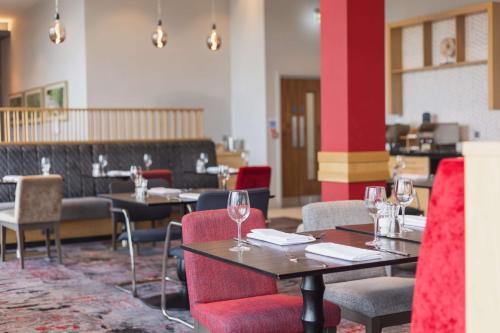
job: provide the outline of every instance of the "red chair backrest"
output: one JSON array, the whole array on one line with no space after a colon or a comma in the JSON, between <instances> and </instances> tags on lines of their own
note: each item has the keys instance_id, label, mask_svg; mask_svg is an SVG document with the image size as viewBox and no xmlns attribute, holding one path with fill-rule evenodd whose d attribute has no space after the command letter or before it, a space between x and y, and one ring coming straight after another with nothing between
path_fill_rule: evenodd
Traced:
<instances>
[{"instance_id":1,"label":"red chair backrest","mask_svg":"<svg viewBox=\"0 0 500 333\"><path fill-rule=\"evenodd\" d=\"M266 188L270 188L271 174L271 167L267 166L249 166L245 167L240 167L238 172L236 184L236 189L239 190L245 189Z\"/></svg>"},{"instance_id":2,"label":"red chair backrest","mask_svg":"<svg viewBox=\"0 0 500 333\"><path fill-rule=\"evenodd\" d=\"M143 177L146 179L162 179L166 180L170 187L171 185L172 187L172 173L170 170L166 169L155 169L153 170L147 170L143 171Z\"/></svg>"},{"instance_id":3,"label":"red chair backrest","mask_svg":"<svg viewBox=\"0 0 500 333\"><path fill-rule=\"evenodd\" d=\"M464 197L464 162L462 158L441 160L433 187L428 213L427 222L419 257L413 303L413 309L411 329L411 333L465 333L465 236Z\"/></svg>"},{"instance_id":4,"label":"red chair backrest","mask_svg":"<svg viewBox=\"0 0 500 333\"><path fill-rule=\"evenodd\" d=\"M275 281L271 278L255 272L186 251L184 252L185 260L186 274L190 303L192 307L197 304L271 294L278 293ZM214 210L195 212L184 216L182 220L182 231L184 244L221 240L233 239L237 233L237 225L229 217L226 209ZM242 225L242 236L247 234L252 228L265 228L265 220L261 211L256 209L252 209L249 217ZM229 254L230 254L229 249L221 249ZM251 253L243 253L243 255L251 255ZM239 254L234 252L235 257Z\"/></svg>"}]
</instances>

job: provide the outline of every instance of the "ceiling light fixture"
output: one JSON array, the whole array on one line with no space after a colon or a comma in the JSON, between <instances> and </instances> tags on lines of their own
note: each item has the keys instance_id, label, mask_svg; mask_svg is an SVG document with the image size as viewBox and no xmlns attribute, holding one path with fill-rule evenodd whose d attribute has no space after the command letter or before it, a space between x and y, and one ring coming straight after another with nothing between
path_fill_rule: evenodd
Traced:
<instances>
[{"instance_id":1,"label":"ceiling light fixture","mask_svg":"<svg viewBox=\"0 0 500 333\"><path fill-rule=\"evenodd\" d=\"M52 42L56 44L60 44L64 41L66 36L65 29L61 22L60 23L59 6L59 1L55 0L55 17L54 21L50 27L49 30L49 37Z\"/></svg>"},{"instance_id":2,"label":"ceiling light fixture","mask_svg":"<svg viewBox=\"0 0 500 333\"><path fill-rule=\"evenodd\" d=\"M166 31L163 29L162 24L162 13L161 0L157 0L157 6L158 24L155 31L152 34L152 41L154 46L158 48L163 48L167 43L168 36Z\"/></svg>"},{"instance_id":3,"label":"ceiling light fixture","mask_svg":"<svg viewBox=\"0 0 500 333\"><path fill-rule=\"evenodd\" d=\"M222 40L217 31L216 23L215 22L215 5L214 0L212 0L212 30L210 34L207 38L207 45L210 51L216 51L220 49Z\"/></svg>"}]
</instances>

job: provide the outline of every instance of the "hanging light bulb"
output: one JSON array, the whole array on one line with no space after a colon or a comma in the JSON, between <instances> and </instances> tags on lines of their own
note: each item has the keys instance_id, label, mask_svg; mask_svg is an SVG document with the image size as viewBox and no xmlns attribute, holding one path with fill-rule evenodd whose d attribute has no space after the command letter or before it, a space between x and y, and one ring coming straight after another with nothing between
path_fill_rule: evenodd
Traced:
<instances>
[{"instance_id":1,"label":"hanging light bulb","mask_svg":"<svg viewBox=\"0 0 500 333\"><path fill-rule=\"evenodd\" d=\"M207 44L208 48L212 51L216 51L220 49L222 40L217 31L217 28L215 22L215 7L214 0L212 0L212 22L213 22L212 26L212 30L210 34L207 38Z\"/></svg>"},{"instance_id":2,"label":"hanging light bulb","mask_svg":"<svg viewBox=\"0 0 500 333\"><path fill-rule=\"evenodd\" d=\"M163 29L162 24L161 13L162 15L161 6L161 0L157 0L158 25L157 25L156 29L152 34L152 41L154 46L158 48L163 48L167 43L168 36L166 31Z\"/></svg>"},{"instance_id":3,"label":"hanging light bulb","mask_svg":"<svg viewBox=\"0 0 500 333\"><path fill-rule=\"evenodd\" d=\"M60 44L60 43L64 42L66 36L65 29L61 22L60 23L59 6L59 1L55 0L55 17L54 21L50 27L49 30L49 37L52 42L56 44Z\"/></svg>"}]
</instances>

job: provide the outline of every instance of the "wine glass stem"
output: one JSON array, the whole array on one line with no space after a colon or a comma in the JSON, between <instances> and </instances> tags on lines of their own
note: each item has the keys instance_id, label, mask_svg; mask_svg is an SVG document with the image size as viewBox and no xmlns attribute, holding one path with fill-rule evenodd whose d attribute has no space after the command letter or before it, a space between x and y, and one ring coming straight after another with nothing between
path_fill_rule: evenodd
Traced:
<instances>
[{"instance_id":1,"label":"wine glass stem","mask_svg":"<svg viewBox=\"0 0 500 333\"><path fill-rule=\"evenodd\" d=\"M402 226L404 229L405 225L405 206L402 206Z\"/></svg>"},{"instance_id":2,"label":"wine glass stem","mask_svg":"<svg viewBox=\"0 0 500 333\"><path fill-rule=\"evenodd\" d=\"M241 248L241 223L237 223L238 231L238 242L237 244L238 248Z\"/></svg>"},{"instance_id":3,"label":"wine glass stem","mask_svg":"<svg viewBox=\"0 0 500 333\"><path fill-rule=\"evenodd\" d=\"M375 215L373 218L374 220L374 242L377 242L378 240L378 216Z\"/></svg>"}]
</instances>

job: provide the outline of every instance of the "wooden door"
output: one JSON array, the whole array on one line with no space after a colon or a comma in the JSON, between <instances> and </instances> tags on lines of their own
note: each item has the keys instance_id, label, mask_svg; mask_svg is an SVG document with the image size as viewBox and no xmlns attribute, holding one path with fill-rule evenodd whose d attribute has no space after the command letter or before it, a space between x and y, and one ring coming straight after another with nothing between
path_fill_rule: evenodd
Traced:
<instances>
[{"instance_id":1,"label":"wooden door","mask_svg":"<svg viewBox=\"0 0 500 333\"><path fill-rule=\"evenodd\" d=\"M317 180L317 172L318 168L317 155L320 145L320 79L312 79L281 78L281 118L282 140L282 172L283 198L320 195L320 184Z\"/></svg>"}]
</instances>

